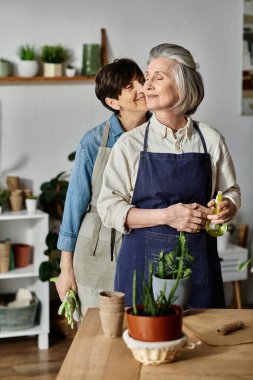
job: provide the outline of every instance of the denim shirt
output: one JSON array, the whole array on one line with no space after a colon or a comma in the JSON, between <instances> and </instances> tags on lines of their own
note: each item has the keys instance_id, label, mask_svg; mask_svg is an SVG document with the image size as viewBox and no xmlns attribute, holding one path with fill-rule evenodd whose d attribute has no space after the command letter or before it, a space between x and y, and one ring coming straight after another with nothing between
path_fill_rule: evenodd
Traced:
<instances>
[{"instance_id":1,"label":"denim shirt","mask_svg":"<svg viewBox=\"0 0 253 380\"><path fill-rule=\"evenodd\" d=\"M94 166L98 153L105 125L104 121L96 127L88 131L82 138L76 150L76 155L69 184L64 207L64 212L59 234L57 245L58 249L71 252L74 252L78 234L81 223L90 203L91 197L91 180ZM123 130L117 116L114 112L109 120L110 122L110 130L107 143L107 147L112 148L115 143L124 131Z\"/></svg>"}]
</instances>

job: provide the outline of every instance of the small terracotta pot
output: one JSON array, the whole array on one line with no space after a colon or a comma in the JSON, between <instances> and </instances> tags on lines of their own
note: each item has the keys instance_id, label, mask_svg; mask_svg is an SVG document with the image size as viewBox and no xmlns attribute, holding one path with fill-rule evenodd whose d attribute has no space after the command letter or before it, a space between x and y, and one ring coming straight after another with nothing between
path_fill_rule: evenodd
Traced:
<instances>
[{"instance_id":1,"label":"small terracotta pot","mask_svg":"<svg viewBox=\"0 0 253 380\"><path fill-rule=\"evenodd\" d=\"M126 314L128 326L129 335L133 338L138 340L150 342L155 342L175 340L182 337L182 324L183 310L180 306L176 305L172 305L172 314L164 316L150 317L152 316L133 315L132 313L133 307L127 309ZM139 310L144 309L142 305L138 306Z\"/></svg>"},{"instance_id":2,"label":"small terracotta pot","mask_svg":"<svg viewBox=\"0 0 253 380\"><path fill-rule=\"evenodd\" d=\"M14 250L15 262L15 267L18 268L25 267L29 265L30 259L31 250L31 246L27 244L22 244L18 243L16 244L12 244L13 252Z\"/></svg>"}]
</instances>

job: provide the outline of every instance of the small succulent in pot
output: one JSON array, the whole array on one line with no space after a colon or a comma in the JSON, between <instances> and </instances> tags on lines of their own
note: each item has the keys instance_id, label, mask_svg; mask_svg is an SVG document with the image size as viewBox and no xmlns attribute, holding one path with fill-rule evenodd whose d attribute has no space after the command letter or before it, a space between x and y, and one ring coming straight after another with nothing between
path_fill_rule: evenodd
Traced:
<instances>
[{"instance_id":1,"label":"small succulent in pot","mask_svg":"<svg viewBox=\"0 0 253 380\"><path fill-rule=\"evenodd\" d=\"M35 47L31 45L27 44L26 45L22 45L18 48L17 53L18 57L23 61L33 61L37 59L37 53Z\"/></svg>"}]
</instances>

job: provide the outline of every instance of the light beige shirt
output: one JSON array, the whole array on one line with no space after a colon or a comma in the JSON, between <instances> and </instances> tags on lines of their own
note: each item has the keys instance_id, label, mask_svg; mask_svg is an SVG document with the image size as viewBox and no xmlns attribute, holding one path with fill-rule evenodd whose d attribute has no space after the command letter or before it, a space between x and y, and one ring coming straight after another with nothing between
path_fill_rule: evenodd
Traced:
<instances>
[{"instance_id":1,"label":"light beige shirt","mask_svg":"<svg viewBox=\"0 0 253 380\"><path fill-rule=\"evenodd\" d=\"M130 208L134 207L131 202L138 172L140 152L143 151L144 138L147 122L141 126L134 129L122 135L114 146L105 169L103 178L103 182L97 205L98 212L104 225L110 228L114 228L123 233L129 233L125 227L125 222L127 214ZM204 137L206 143L207 151L210 155L212 168L212 198L215 191L222 190L223 196L229 198L234 204L238 210L241 202L240 189L236 181L236 176L233 163L224 138L217 130L207 125L198 122L199 127ZM159 122L153 114L150 121L148 140L148 152L172 153L176 154L192 152L200 153L204 152L203 146L198 133L193 126L193 120L189 117L186 125L175 133L169 128Z\"/></svg>"}]
</instances>

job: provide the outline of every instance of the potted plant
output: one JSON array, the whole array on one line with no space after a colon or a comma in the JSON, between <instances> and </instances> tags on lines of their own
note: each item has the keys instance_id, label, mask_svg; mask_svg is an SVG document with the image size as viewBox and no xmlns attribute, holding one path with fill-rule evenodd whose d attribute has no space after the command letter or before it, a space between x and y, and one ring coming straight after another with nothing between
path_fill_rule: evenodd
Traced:
<instances>
[{"instance_id":1,"label":"potted plant","mask_svg":"<svg viewBox=\"0 0 253 380\"><path fill-rule=\"evenodd\" d=\"M57 234L54 230L50 230L46 238L46 242L47 248L44 252L45 255L48 256L48 260L41 263L39 269L39 277L41 281L46 282L44 281L49 281L51 278L59 276L60 272L60 252L57 248L58 232Z\"/></svg>"},{"instance_id":2,"label":"potted plant","mask_svg":"<svg viewBox=\"0 0 253 380\"><path fill-rule=\"evenodd\" d=\"M152 263L150 263L149 270L148 281L142 280L142 297L143 305L136 305L136 271L134 272L133 281L133 297L132 302L133 306L127 309L126 314L127 318L129 335L133 338L141 341L154 342L175 340L182 337L182 317L183 313L182 308L178 305L173 304L173 301L180 277L180 273L178 273L177 281L175 283L168 296L165 295L166 285L157 298L154 297L153 288L153 270Z\"/></svg>"},{"instance_id":3,"label":"potted plant","mask_svg":"<svg viewBox=\"0 0 253 380\"><path fill-rule=\"evenodd\" d=\"M69 54L68 50L61 45L56 45L52 46L46 45L42 47L40 57L43 63L44 69L44 76L47 77L57 77L62 76L62 64L69 58Z\"/></svg>"},{"instance_id":4,"label":"potted plant","mask_svg":"<svg viewBox=\"0 0 253 380\"><path fill-rule=\"evenodd\" d=\"M160 252L157 260L155 260L156 267L155 268L155 272L153 276L153 285L154 297L157 298L166 285L165 296L167 297L176 282L178 281L178 285L175 294L175 303L179 305L184 309L187 309L191 286L191 280L192 268L194 259L189 253L186 238L183 232L180 232L177 243L174 249L169 252L162 251Z\"/></svg>"},{"instance_id":5,"label":"potted plant","mask_svg":"<svg viewBox=\"0 0 253 380\"><path fill-rule=\"evenodd\" d=\"M10 75L11 73L11 63L7 60L3 58L0 58L0 77L6 77Z\"/></svg>"},{"instance_id":6,"label":"potted plant","mask_svg":"<svg viewBox=\"0 0 253 380\"><path fill-rule=\"evenodd\" d=\"M9 198L9 193L7 189L0 187L0 215L2 211L2 208L7 202Z\"/></svg>"},{"instance_id":7,"label":"potted plant","mask_svg":"<svg viewBox=\"0 0 253 380\"><path fill-rule=\"evenodd\" d=\"M26 208L28 213L35 213L37 208L38 197L34 195L27 195L25 198L25 202Z\"/></svg>"},{"instance_id":8,"label":"potted plant","mask_svg":"<svg viewBox=\"0 0 253 380\"><path fill-rule=\"evenodd\" d=\"M75 67L69 64L68 63L66 70L66 76L69 77L74 77L76 72L76 71Z\"/></svg>"},{"instance_id":9,"label":"potted plant","mask_svg":"<svg viewBox=\"0 0 253 380\"><path fill-rule=\"evenodd\" d=\"M32 77L36 76L38 72L39 66L37 59L37 53L35 47L28 44L24 45L22 45L18 48L17 53L17 54L20 59L20 63L18 65L18 72L19 76L24 77Z\"/></svg>"}]
</instances>

